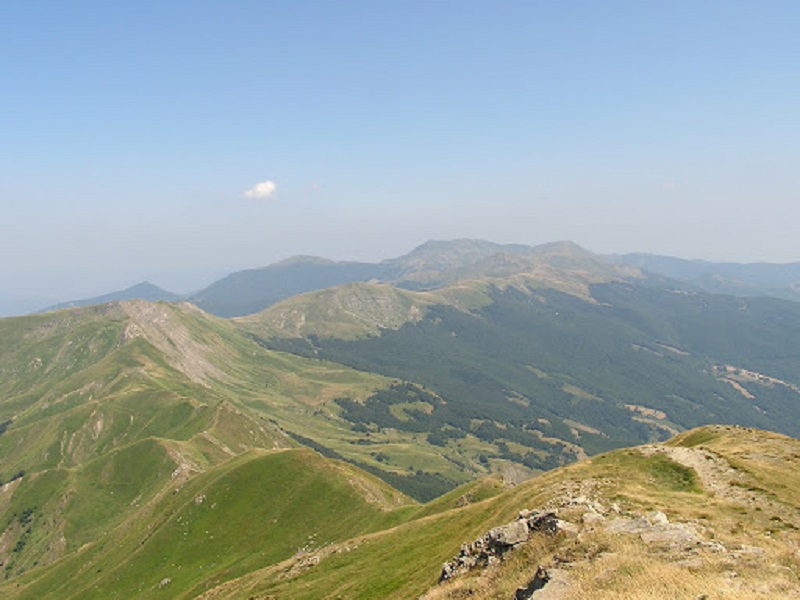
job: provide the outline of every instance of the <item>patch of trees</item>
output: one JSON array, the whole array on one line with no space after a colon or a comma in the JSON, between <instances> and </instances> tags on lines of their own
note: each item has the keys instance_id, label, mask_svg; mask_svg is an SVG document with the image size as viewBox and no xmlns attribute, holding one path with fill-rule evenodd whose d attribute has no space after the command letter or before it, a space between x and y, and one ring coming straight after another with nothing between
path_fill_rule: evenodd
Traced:
<instances>
[{"instance_id":1,"label":"patch of trees","mask_svg":"<svg viewBox=\"0 0 800 600\"><path fill-rule=\"evenodd\" d=\"M26 473L25 469L21 469L14 474L8 479L8 483L10 483L14 481L23 477ZM4 482L2 478L0 478L0 485L4 485L5 482Z\"/></svg>"},{"instance_id":2,"label":"patch of trees","mask_svg":"<svg viewBox=\"0 0 800 600\"><path fill-rule=\"evenodd\" d=\"M402 475L391 471L385 470L369 464L347 458L335 451L311 439L295 433L287 432L291 437L301 444L315 450L327 458L342 460L378 477L399 491L420 502L427 502L455 488L459 483L438 474L419 470L407 475ZM384 460L389 457L384 456Z\"/></svg>"},{"instance_id":3,"label":"patch of trees","mask_svg":"<svg viewBox=\"0 0 800 600\"><path fill-rule=\"evenodd\" d=\"M404 425L378 402L343 407L350 422L432 433L435 429L422 423L436 421L467 433L471 419L535 424L547 436L572 439L562 419L573 419L603 432L604 436L581 435L580 442L591 454L614 447L650 441L658 431L634 420L624 404L642 405L667 412L672 423L688 428L712 422L733 422L800 435L800 404L796 391L758 386L755 393L765 414L754 409L753 403L712 375L710 366L718 359L797 382L797 366L800 362L800 304L755 298L746 300L747 310L742 309L743 300L699 294L694 296L676 294L664 287L616 283L592 286L596 304L552 290L538 290L535 296L515 290L494 291L492 304L468 314L446 306L433 306L424 319L364 340L311 339L268 342L281 349L347 364L355 368L418 383L447 402L428 416L406 412L411 418ZM688 355L669 351L663 345L689 350ZM579 389L577 395L568 392L571 386Z\"/></svg>"}]
</instances>

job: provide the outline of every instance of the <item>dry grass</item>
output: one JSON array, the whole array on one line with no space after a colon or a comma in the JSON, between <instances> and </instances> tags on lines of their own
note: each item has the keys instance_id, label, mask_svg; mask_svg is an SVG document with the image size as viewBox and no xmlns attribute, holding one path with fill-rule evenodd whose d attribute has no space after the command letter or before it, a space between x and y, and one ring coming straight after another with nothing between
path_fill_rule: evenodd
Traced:
<instances>
[{"instance_id":1,"label":"dry grass","mask_svg":"<svg viewBox=\"0 0 800 600\"><path fill-rule=\"evenodd\" d=\"M611 453L561 471L560 483L548 475L552 506L560 506L560 518L581 525L590 506L600 506L605 518L581 526L579 534L548 539L537 537L501 564L438 586L423 597L427 600L468 598L513 599L515 590L530 581L540 564L558 572L559 585L546 587L532 598L546 600L643 600L685 598L691 600L800 598L800 440L745 428L708 428L680 436L663 452L628 450ZM615 531L612 523L629 523L643 515L656 524L661 517L652 518L654 509L666 513L669 523L625 532ZM691 469L676 461L695 465Z\"/></svg>"}]
</instances>

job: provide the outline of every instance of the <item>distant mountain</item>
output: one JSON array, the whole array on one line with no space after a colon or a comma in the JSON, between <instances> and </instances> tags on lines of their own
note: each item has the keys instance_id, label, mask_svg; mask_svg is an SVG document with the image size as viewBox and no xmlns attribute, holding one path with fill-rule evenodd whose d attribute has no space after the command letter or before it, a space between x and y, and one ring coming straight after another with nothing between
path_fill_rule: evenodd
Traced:
<instances>
[{"instance_id":1,"label":"distant mountain","mask_svg":"<svg viewBox=\"0 0 800 600\"><path fill-rule=\"evenodd\" d=\"M282 300L304 293L355 282L391 282L413 289L432 288L458 279L458 272L494 255L503 254L526 255L534 249L521 245L505 245L479 240L460 239L452 241L429 241L406 255L376 263L338 262L315 257L299 256L265 267L233 273L192 296L189 300L205 310L218 316L231 317L254 314Z\"/></svg>"},{"instance_id":2,"label":"distant mountain","mask_svg":"<svg viewBox=\"0 0 800 600\"><path fill-rule=\"evenodd\" d=\"M591 253L570 242L558 242L533 247L515 244L500 244L479 240L460 239L452 241L430 241L406 255L378 263L336 262L314 257L296 257L267 267L233 273L194 295L189 300L210 313L225 317L243 316L256 313L282 300L304 293L349 283L364 282L388 283L409 290L433 290L462 281L524 274L547 279L547 272L566 268L605 278L611 273L635 275L637 270L614 265L606 259Z\"/></svg>"},{"instance_id":3,"label":"distant mountain","mask_svg":"<svg viewBox=\"0 0 800 600\"><path fill-rule=\"evenodd\" d=\"M45 309L52 310L129 299L176 301L186 299L212 314L224 317L236 317L254 314L278 302L296 295L349 283L368 282L386 283L410 290L425 291L451 286L457 282L537 272L537 277L544 279L548 270L557 280L559 270L565 268L604 278L612 274L635 277L640 269L710 292L741 296L767 296L800 301L800 263L782 264L758 263L749 264L721 263L636 253L604 257L592 253L571 242L556 242L533 246L518 244L500 244L482 240L457 239L448 241L429 241L402 256L375 263L333 261L318 257L298 256L264 267L235 272L188 296L179 296L148 283L142 283L122 291L91 298L60 303Z\"/></svg>"},{"instance_id":4,"label":"distant mountain","mask_svg":"<svg viewBox=\"0 0 800 600\"><path fill-rule=\"evenodd\" d=\"M800 263L775 264L771 263L721 263L698 260L689 260L649 254L633 253L611 257L615 262L634 266L653 273L689 283L708 292L742 296L767 296L800 301Z\"/></svg>"},{"instance_id":5,"label":"distant mountain","mask_svg":"<svg viewBox=\"0 0 800 600\"><path fill-rule=\"evenodd\" d=\"M229 317L255 313L281 300L301 293L352 282L387 278L391 269L379 264L348 262L337 262L315 257L300 257L292 258L266 267L236 272L212 284L189 298L190 301L206 311L218 316Z\"/></svg>"},{"instance_id":6,"label":"distant mountain","mask_svg":"<svg viewBox=\"0 0 800 600\"><path fill-rule=\"evenodd\" d=\"M556 290L583 298L590 297L589 285L642 277L637 269L613 264L569 242L547 244L535 247L505 245L469 240L458 240L454 242L429 242L407 255L390 261L396 279L388 282L377 281L352 283L298 295L279 302L259 313L237 318L238 322L263 335L282 337L313 335L320 337L360 338L381 334L380 330L397 329L409 322L419 321L434 306L449 306L466 311L473 311L492 302L491 294L499 290L518 289L530 294L535 289Z\"/></svg>"},{"instance_id":7,"label":"distant mountain","mask_svg":"<svg viewBox=\"0 0 800 600\"><path fill-rule=\"evenodd\" d=\"M40 312L47 312L69 308L101 304L119 301L139 299L153 302L160 301L176 302L180 300L181 296L165 290L155 285L148 282L142 282L123 290L106 294L91 298L75 300L57 304L49 307Z\"/></svg>"}]
</instances>

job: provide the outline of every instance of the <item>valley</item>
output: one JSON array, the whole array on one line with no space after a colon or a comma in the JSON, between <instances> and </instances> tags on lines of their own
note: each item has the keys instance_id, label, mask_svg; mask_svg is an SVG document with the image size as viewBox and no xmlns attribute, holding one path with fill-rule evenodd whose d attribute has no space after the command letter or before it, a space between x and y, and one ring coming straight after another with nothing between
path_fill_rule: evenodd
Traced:
<instances>
[{"instance_id":1,"label":"valley","mask_svg":"<svg viewBox=\"0 0 800 600\"><path fill-rule=\"evenodd\" d=\"M686 562L685 593L744 597L790 597L797 584L800 497L795 499L796 436L800 435L800 305L785 299L716 295L604 259L567 242L530 247L463 241L428 243L403 258L382 263L380 275L364 266L301 259L248 275L250 283L227 282L244 296L269 288L248 315L214 316L192 303L128 299L0 320L0 558L4 577L0 592L8 598L255 597L261 598L512 597L517 587L534 586L536 565L544 565L538 581L577 599L589 590L611 599L621 588L620 569L635 579L642 599ZM555 511L563 525L554 535L532 535L502 557L437 585L441 564L457 555L460 546L511 520L522 510ZM275 277L297 282L289 298L272 288Z\"/></svg>"}]
</instances>

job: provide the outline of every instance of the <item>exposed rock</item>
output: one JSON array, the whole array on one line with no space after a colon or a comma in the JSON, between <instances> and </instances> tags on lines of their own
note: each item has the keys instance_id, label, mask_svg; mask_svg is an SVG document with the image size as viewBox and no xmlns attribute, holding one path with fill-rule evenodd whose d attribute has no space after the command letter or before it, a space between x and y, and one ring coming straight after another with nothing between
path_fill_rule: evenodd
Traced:
<instances>
[{"instance_id":1,"label":"exposed rock","mask_svg":"<svg viewBox=\"0 0 800 600\"><path fill-rule=\"evenodd\" d=\"M631 535L637 535L647 544L670 546L678 546L695 544L699 543L701 539L696 529L693 525L685 523L671 523L663 512L651 512L647 516L630 519L622 517L615 518L607 525L606 530L612 533Z\"/></svg>"},{"instance_id":2,"label":"exposed rock","mask_svg":"<svg viewBox=\"0 0 800 600\"><path fill-rule=\"evenodd\" d=\"M560 531L566 533L572 534L576 534L580 531L580 527L573 523L566 521L557 519L550 523L545 524L548 528L545 532L553 534Z\"/></svg>"},{"instance_id":3,"label":"exposed rock","mask_svg":"<svg viewBox=\"0 0 800 600\"><path fill-rule=\"evenodd\" d=\"M160 589L165 587L169 585L171 583L171 579L169 578L165 578L160 581L158 586Z\"/></svg>"},{"instance_id":4,"label":"exposed rock","mask_svg":"<svg viewBox=\"0 0 800 600\"><path fill-rule=\"evenodd\" d=\"M496 547L513 546L528 540L529 532L527 520L515 520L515 521L491 530L487 533L491 546Z\"/></svg>"},{"instance_id":5,"label":"exposed rock","mask_svg":"<svg viewBox=\"0 0 800 600\"><path fill-rule=\"evenodd\" d=\"M569 572L564 569L552 568L548 568L547 573L548 579L545 586L540 589L535 591L531 597L531 600L559 600L564 597L571 583Z\"/></svg>"},{"instance_id":6,"label":"exposed rock","mask_svg":"<svg viewBox=\"0 0 800 600\"><path fill-rule=\"evenodd\" d=\"M589 511L582 515L582 521L583 525L589 527L601 524L605 521L605 517L601 514L593 511Z\"/></svg>"},{"instance_id":7,"label":"exposed rock","mask_svg":"<svg viewBox=\"0 0 800 600\"><path fill-rule=\"evenodd\" d=\"M531 533L544 533L552 536L560 531L572 531L577 529L574 525L557 519L554 512L539 513L535 511L523 510L515 520L504 525L494 528L470 544L463 544L459 554L450 561L443 565L439 581L442 582L467 572L475 567L483 567L498 563L506 552L521 545L529 539Z\"/></svg>"},{"instance_id":8,"label":"exposed rock","mask_svg":"<svg viewBox=\"0 0 800 600\"><path fill-rule=\"evenodd\" d=\"M535 592L543 588L550 581L550 576L547 570L541 565L539 565L533 578L524 586L517 588L514 596L514 600L529 600Z\"/></svg>"},{"instance_id":9,"label":"exposed rock","mask_svg":"<svg viewBox=\"0 0 800 600\"><path fill-rule=\"evenodd\" d=\"M649 522L653 525L659 525L664 526L668 524L669 520L667 516L662 512L658 511L654 511L647 514L646 517Z\"/></svg>"}]
</instances>

